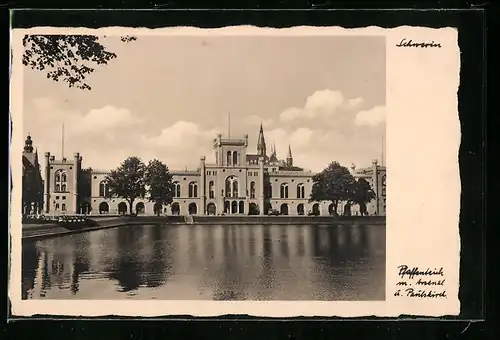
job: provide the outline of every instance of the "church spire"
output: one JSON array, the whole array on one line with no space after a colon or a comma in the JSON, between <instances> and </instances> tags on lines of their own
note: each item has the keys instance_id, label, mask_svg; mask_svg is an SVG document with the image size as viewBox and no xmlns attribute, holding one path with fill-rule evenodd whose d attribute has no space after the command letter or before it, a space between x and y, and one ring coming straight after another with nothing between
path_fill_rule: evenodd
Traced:
<instances>
[{"instance_id":1,"label":"church spire","mask_svg":"<svg viewBox=\"0 0 500 340\"><path fill-rule=\"evenodd\" d=\"M289 144L287 159L287 165L289 166L293 166L293 159L292 154L291 147Z\"/></svg>"},{"instance_id":2,"label":"church spire","mask_svg":"<svg viewBox=\"0 0 500 340\"><path fill-rule=\"evenodd\" d=\"M257 152L259 156L265 157L266 155L266 144L264 136L263 127L261 122L259 133L257 147Z\"/></svg>"}]
</instances>

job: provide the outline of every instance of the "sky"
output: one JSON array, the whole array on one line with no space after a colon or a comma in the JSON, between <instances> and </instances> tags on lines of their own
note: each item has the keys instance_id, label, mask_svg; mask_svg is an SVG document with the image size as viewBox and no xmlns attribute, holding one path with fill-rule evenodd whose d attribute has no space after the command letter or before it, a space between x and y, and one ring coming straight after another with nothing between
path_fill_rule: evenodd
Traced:
<instances>
[{"instance_id":1,"label":"sky","mask_svg":"<svg viewBox=\"0 0 500 340\"><path fill-rule=\"evenodd\" d=\"M385 129L386 81L385 38L356 36L273 36L139 36L137 41L122 43L118 37L100 37L100 41L108 50L117 54L117 58L97 68L86 80L92 89L88 91L68 87L65 83L52 81L42 72L24 68L23 99L23 135L30 133L40 155L48 151L60 159L62 151L62 127L64 123L64 156L70 159L75 151L83 157L83 166L98 169L114 169L127 157L138 156L146 163L152 159L160 159L173 171L199 167L200 156L207 156L207 163L214 163L213 139L220 133L234 137L249 135L248 153L255 153L259 128L262 122L268 150L275 143L279 159L285 159L290 144L295 165L314 171L320 171L334 160L348 167L353 163L358 167L369 166L373 159L381 159Z\"/></svg>"}]
</instances>

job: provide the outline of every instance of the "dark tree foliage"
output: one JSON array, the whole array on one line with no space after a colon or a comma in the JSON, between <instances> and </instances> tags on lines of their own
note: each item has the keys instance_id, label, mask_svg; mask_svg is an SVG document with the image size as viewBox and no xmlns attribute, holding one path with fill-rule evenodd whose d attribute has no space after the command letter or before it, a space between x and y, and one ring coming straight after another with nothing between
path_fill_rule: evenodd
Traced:
<instances>
[{"instance_id":1,"label":"dark tree foliage","mask_svg":"<svg viewBox=\"0 0 500 340\"><path fill-rule=\"evenodd\" d=\"M99 42L99 37L90 35L25 35L23 39L24 52L22 61L24 65L46 73L47 78L57 82L62 81L67 83L69 87L75 87L84 90L90 90L91 86L86 81L87 76L93 72L98 65L106 65L110 61L118 57L115 53L107 51L105 47ZM138 38L131 36L122 36L120 41L128 43Z\"/></svg>"},{"instance_id":2,"label":"dark tree foliage","mask_svg":"<svg viewBox=\"0 0 500 340\"><path fill-rule=\"evenodd\" d=\"M172 203L173 193L173 187L172 176L169 171L168 167L160 161L155 159L149 162L148 166L146 167L145 178L145 182L148 188L147 190L149 194L149 200L158 204L165 205ZM159 215L162 211L157 209L156 213Z\"/></svg>"},{"instance_id":3,"label":"dark tree foliage","mask_svg":"<svg viewBox=\"0 0 500 340\"><path fill-rule=\"evenodd\" d=\"M321 172L313 176L313 184L311 194L309 201L331 201L333 204L333 208L334 214L336 214L338 205L341 201L349 201L352 197L353 186L355 182L354 178L347 168L341 165L337 162L332 162Z\"/></svg>"},{"instance_id":4,"label":"dark tree foliage","mask_svg":"<svg viewBox=\"0 0 500 340\"><path fill-rule=\"evenodd\" d=\"M146 165L137 157L130 157L123 162L117 169L112 171L106 178L110 193L111 196L122 197L129 203L130 213L133 214L133 202L138 198L144 198L146 193L145 182Z\"/></svg>"},{"instance_id":5,"label":"dark tree foliage","mask_svg":"<svg viewBox=\"0 0 500 340\"><path fill-rule=\"evenodd\" d=\"M375 192L372 190L371 186L364 178L360 178L354 183L352 192L352 196L350 199L351 202L359 205L361 215L363 216L368 214L367 211L366 204L372 200L376 198Z\"/></svg>"}]
</instances>

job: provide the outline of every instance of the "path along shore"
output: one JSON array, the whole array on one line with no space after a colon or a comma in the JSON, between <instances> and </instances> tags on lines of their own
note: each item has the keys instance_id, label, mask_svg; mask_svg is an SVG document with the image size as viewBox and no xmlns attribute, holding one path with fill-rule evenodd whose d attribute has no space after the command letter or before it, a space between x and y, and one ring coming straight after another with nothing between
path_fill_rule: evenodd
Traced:
<instances>
[{"instance_id":1,"label":"path along shore","mask_svg":"<svg viewBox=\"0 0 500 340\"><path fill-rule=\"evenodd\" d=\"M358 224L373 225L385 225L386 221L385 216L342 216L338 217L330 216L241 216L134 216L98 216L86 217L94 223L87 225L83 225L70 229L61 225L56 223L38 224L22 224L22 240L46 238L95 230L131 225L150 225L155 224L168 226L169 225L191 224L196 225L354 225Z\"/></svg>"}]
</instances>

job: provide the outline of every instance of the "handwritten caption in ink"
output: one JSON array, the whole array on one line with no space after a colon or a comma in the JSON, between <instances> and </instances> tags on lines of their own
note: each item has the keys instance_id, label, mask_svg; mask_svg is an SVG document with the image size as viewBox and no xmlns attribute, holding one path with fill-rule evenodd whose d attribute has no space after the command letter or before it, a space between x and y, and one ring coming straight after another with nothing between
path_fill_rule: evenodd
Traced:
<instances>
[{"instance_id":1,"label":"handwritten caption in ink","mask_svg":"<svg viewBox=\"0 0 500 340\"><path fill-rule=\"evenodd\" d=\"M445 282L443 268L428 268L410 267L407 265L400 265L398 268L398 273L399 279L397 283L397 288L394 294L395 297L420 298L428 298L432 299L447 298L446 291L444 288Z\"/></svg>"}]
</instances>

